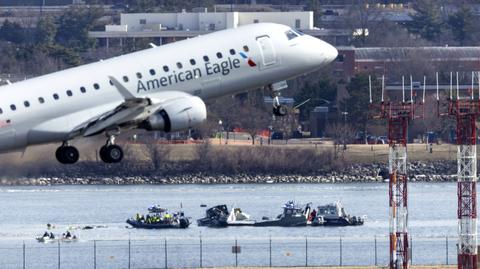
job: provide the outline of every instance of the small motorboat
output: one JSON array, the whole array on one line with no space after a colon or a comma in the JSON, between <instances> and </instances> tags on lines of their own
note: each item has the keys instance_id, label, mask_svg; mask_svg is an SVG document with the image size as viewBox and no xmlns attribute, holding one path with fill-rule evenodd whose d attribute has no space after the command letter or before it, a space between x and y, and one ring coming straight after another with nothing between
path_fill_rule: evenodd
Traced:
<instances>
[{"instance_id":1,"label":"small motorboat","mask_svg":"<svg viewBox=\"0 0 480 269\"><path fill-rule=\"evenodd\" d=\"M283 213L278 216L274 219L263 218L262 221L255 222L254 226L262 227L269 226L293 227L298 226L306 226L307 224L306 210L296 204L292 201L288 201L283 207Z\"/></svg>"},{"instance_id":2,"label":"small motorboat","mask_svg":"<svg viewBox=\"0 0 480 269\"><path fill-rule=\"evenodd\" d=\"M152 229L178 228L184 229L189 227L190 223L189 219L185 216L183 211L173 212L175 213L169 213L166 209L158 207L159 208L153 208L151 207L148 209L150 213L144 216L145 215L136 214L135 218L131 218L126 221L130 225L135 228Z\"/></svg>"},{"instance_id":3,"label":"small motorboat","mask_svg":"<svg viewBox=\"0 0 480 269\"><path fill-rule=\"evenodd\" d=\"M321 218L324 222L323 226L355 226L364 224L365 217L349 216L351 215L346 214L345 210L340 201L322 206L318 206L317 217L315 218Z\"/></svg>"},{"instance_id":4,"label":"small motorboat","mask_svg":"<svg viewBox=\"0 0 480 269\"><path fill-rule=\"evenodd\" d=\"M204 226L217 228L226 227L228 226L228 220L229 214L228 209L226 205L218 205L213 207L206 210L206 216L203 218L197 220L197 225L200 226Z\"/></svg>"},{"instance_id":5,"label":"small motorboat","mask_svg":"<svg viewBox=\"0 0 480 269\"><path fill-rule=\"evenodd\" d=\"M230 213L228 218L227 221L227 225L230 226L252 226L257 222L254 220L250 219L250 215L246 214L247 213L242 212L241 208L234 208Z\"/></svg>"}]
</instances>

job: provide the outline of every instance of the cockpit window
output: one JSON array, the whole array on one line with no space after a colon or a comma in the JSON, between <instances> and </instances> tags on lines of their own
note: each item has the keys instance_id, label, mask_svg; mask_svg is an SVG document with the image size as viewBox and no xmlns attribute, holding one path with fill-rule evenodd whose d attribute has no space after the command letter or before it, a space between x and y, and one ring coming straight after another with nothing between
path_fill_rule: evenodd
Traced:
<instances>
[{"instance_id":1,"label":"cockpit window","mask_svg":"<svg viewBox=\"0 0 480 269\"><path fill-rule=\"evenodd\" d=\"M299 35L292 30L289 30L285 32L286 37L287 35L288 40L291 40L299 36Z\"/></svg>"},{"instance_id":2,"label":"cockpit window","mask_svg":"<svg viewBox=\"0 0 480 269\"><path fill-rule=\"evenodd\" d=\"M302 36L305 34L299 30L295 29L292 29L293 33L294 31L298 36Z\"/></svg>"}]
</instances>

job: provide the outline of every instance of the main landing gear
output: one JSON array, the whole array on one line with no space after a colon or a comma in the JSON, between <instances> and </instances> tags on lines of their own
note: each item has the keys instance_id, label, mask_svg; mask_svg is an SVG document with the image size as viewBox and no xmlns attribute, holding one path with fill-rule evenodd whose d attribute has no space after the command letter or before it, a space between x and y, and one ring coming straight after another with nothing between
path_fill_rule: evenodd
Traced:
<instances>
[{"instance_id":1,"label":"main landing gear","mask_svg":"<svg viewBox=\"0 0 480 269\"><path fill-rule=\"evenodd\" d=\"M56 158L60 163L65 164L72 164L76 163L79 159L79 151L74 147L69 145L68 142L64 142L59 148L58 147L55 154Z\"/></svg>"},{"instance_id":2,"label":"main landing gear","mask_svg":"<svg viewBox=\"0 0 480 269\"><path fill-rule=\"evenodd\" d=\"M103 162L108 163L118 163L122 160L124 155L123 151L121 147L115 144L115 136L113 135L108 135L107 134L108 138L105 145L100 148L99 155Z\"/></svg>"}]
</instances>

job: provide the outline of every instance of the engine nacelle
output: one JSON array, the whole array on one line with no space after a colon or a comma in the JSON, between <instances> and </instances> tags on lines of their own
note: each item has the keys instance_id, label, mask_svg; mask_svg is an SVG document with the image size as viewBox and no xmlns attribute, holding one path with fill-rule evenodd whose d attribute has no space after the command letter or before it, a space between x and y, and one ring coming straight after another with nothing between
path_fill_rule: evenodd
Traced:
<instances>
[{"instance_id":1,"label":"engine nacelle","mask_svg":"<svg viewBox=\"0 0 480 269\"><path fill-rule=\"evenodd\" d=\"M198 97L194 96L180 98L177 100L168 104L162 109L151 115L148 119L141 123L139 127L148 130L153 130L169 132L174 131L186 130L200 124L206 120L207 115L205 103Z\"/></svg>"}]
</instances>

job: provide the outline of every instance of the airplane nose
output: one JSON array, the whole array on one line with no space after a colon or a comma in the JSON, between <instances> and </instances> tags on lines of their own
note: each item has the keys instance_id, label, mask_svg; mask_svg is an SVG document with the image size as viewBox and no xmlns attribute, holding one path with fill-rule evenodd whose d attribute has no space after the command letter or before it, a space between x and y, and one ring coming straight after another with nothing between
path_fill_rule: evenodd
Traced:
<instances>
[{"instance_id":1,"label":"airplane nose","mask_svg":"<svg viewBox=\"0 0 480 269\"><path fill-rule=\"evenodd\" d=\"M326 60L326 62L330 63L330 62L334 61L337 57L338 56L338 52L336 48L329 44L325 42L324 43L324 53Z\"/></svg>"}]
</instances>

